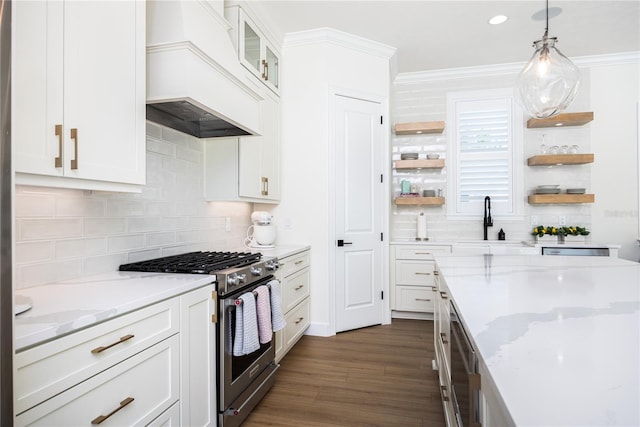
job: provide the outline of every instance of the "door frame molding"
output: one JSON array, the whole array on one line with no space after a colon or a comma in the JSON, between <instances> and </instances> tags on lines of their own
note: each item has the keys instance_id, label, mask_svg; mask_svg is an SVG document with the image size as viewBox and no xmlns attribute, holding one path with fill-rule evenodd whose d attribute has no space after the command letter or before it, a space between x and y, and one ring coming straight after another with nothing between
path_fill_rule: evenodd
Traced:
<instances>
[{"instance_id":1,"label":"door frame molding","mask_svg":"<svg viewBox=\"0 0 640 427\"><path fill-rule=\"evenodd\" d=\"M328 331L330 335L336 335L336 288L335 273L336 265L335 260L337 248L335 243L337 238L334 217L336 202L334 189L336 184L335 177L335 170L333 160L336 154L336 144L335 137L336 125L335 116L336 112L335 103L336 96L340 96L380 103L384 119L382 137L383 152L382 156L384 181L382 198L388 202L383 204L383 227L384 239L382 247L382 289L384 293L382 324L391 324L389 265L389 231L390 187L389 183L391 178L390 155L390 123L389 99L383 95L342 88L330 85L328 93L328 149L329 169L328 173L329 179L329 187L331 194L328 205L329 230L328 267L333 276L328 285L329 319Z\"/></svg>"}]
</instances>

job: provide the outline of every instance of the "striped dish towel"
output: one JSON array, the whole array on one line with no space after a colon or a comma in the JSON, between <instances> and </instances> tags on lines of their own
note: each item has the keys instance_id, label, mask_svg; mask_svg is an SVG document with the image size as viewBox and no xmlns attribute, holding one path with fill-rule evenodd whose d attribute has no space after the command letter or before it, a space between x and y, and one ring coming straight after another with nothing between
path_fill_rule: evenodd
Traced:
<instances>
[{"instance_id":1,"label":"striped dish towel","mask_svg":"<svg viewBox=\"0 0 640 427\"><path fill-rule=\"evenodd\" d=\"M272 328L273 332L281 330L286 326L286 322L283 314L282 307L282 300L280 288L280 283L276 278L267 284L270 289L271 313Z\"/></svg>"},{"instance_id":2,"label":"striped dish towel","mask_svg":"<svg viewBox=\"0 0 640 427\"><path fill-rule=\"evenodd\" d=\"M269 289L264 284L254 290L257 294L256 301L256 306L259 337L260 344L264 344L269 343L272 339L273 331L272 331L271 308Z\"/></svg>"},{"instance_id":3,"label":"striped dish towel","mask_svg":"<svg viewBox=\"0 0 640 427\"><path fill-rule=\"evenodd\" d=\"M243 301L241 305L236 306L235 338L234 342L233 351L233 356L240 356L252 353L260 348L258 333L256 306L255 299L251 291L243 294L238 298Z\"/></svg>"}]
</instances>

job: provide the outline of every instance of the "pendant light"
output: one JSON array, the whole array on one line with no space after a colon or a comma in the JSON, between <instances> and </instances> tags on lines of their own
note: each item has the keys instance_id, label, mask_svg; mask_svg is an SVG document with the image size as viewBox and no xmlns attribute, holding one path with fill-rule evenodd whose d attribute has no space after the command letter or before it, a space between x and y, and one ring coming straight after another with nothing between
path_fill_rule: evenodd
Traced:
<instances>
[{"instance_id":1,"label":"pendant light","mask_svg":"<svg viewBox=\"0 0 640 427\"><path fill-rule=\"evenodd\" d=\"M516 85L520 103L533 118L547 118L555 115L566 109L572 102L577 94L580 78L580 72L576 65L558 50L555 46L557 42L557 37L548 37L549 15L548 0L546 0L546 27L542 39L534 42L535 51L530 60L520 72L516 81Z\"/></svg>"}]
</instances>

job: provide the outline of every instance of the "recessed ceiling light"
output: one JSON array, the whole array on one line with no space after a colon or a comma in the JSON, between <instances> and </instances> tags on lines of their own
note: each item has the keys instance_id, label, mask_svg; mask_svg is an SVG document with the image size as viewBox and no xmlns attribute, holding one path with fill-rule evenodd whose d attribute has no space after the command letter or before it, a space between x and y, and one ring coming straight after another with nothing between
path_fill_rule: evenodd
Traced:
<instances>
[{"instance_id":1,"label":"recessed ceiling light","mask_svg":"<svg viewBox=\"0 0 640 427\"><path fill-rule=\"evenodd\" d=\"M490 24L495 25L501 24L507 21L508 19L508 17L504 15L497 15L493 17L489 20L489 22Z\"/></svg>"}]
</instances>

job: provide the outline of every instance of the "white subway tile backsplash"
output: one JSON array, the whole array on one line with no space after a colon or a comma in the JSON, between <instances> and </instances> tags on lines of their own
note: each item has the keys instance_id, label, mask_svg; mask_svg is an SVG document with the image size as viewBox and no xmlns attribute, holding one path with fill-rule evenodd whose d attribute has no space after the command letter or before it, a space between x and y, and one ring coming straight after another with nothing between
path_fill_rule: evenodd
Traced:
<instances>
[{"instance_id":1,"label":"white subway tile backsplash","mask_svg":"<svg viewBox=\"0 0 640 427\"><path fill-rule=\"evenodd\" d=\"M253 206L248 203L209 203L204 200L202 160L203 146L202 140L147 122L147 183L140 194L111 193L24 186L16 187L15 207L16 217L16 249L15 254L16 288L21 288L115 270L120 264L198 250L227 250L241 248ZM232 231L225 231L225 217L232 218Z\"/></svg>"}]
</instances>

